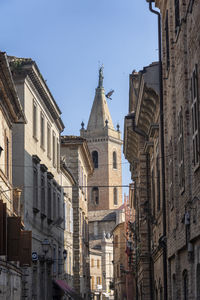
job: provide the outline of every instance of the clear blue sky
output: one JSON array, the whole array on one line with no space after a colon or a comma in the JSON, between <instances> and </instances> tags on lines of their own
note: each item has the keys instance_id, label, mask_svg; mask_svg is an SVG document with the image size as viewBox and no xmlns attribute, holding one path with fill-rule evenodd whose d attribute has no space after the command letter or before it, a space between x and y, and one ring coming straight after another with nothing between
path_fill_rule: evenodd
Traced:
<instances>
[{"instance_id":1,"label":"clear blue sky","mask_svg":"<svg viewBox=\"0 0 200 300\"><path fill-rule=\"evenodd\" d=\"M99 62L104 64L104 83L105 91L115 90L112 99L108 103L114 125L119 123L123 134L123 127L124 117L128 112L129 76L133 69L139 70L157 59L158 54L157 47L157 17L149 12L148 5L145 0L0 0L0 7L1 16L0 21L0 50L5 51L10 55L21 57L29 57L36 61L38 66L62 112L62 118L66 128L63 133L79 135L80 124L83 120L87 124L88 119L98 81L98 70ZM129 165L123 158L123 184L130 183Z\"/></svg>"}]
</instances>

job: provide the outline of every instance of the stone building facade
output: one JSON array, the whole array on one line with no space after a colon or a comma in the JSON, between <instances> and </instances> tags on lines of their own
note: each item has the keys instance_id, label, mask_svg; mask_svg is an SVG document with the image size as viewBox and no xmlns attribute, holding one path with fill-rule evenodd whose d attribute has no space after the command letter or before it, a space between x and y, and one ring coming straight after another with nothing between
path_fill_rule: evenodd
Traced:
<instances>
[{"instance_id":1,"label":"stone building facade","mask_svg":"<svg viewBox=\"0 0 200 300\"><path fill-rule=\"evenodd\" d=\"M90 282L92 299L97 300L101 300L102 298L102 254L101 250L95 249L91 249L90 252L90 276L91 280Z\"/></svg>"},{"instance_id":2,"label":"stone building facade","mask_svg":"<svg viewBox=\"0 0 200 300\"><path fill-rule=\"evenodd\" d=\"M163 80L164 114L165 142L166 185L167 213L167 247L168 269L168 299L200 299L200 293L200 226L199 222L200 208L200 110L199 102L200 88L200 53L199 49L200 43L200 25L199 21L200 15L200 3L198 0L166 1L155 1L156 7L160 8L162 29L163 59Z\"/></svg>"},{"instance_id":3,"label":"stone building facade","mask_svg":"<svg viewBox=\"0 0 200 300\"><path fill-rule=\"evenodd\" d=\"M80 295L85 299L89 299L90 295L90 283L89 260L89 241L88 218L88 194L87 190L88 180L93 171L93 164L92 160L87 144L86 140L81 137L75 136L62 136L61 141L61 155L64 160L67 167L70 171L74 178L77 183L73 186L72 193L73 223L73 286L76 292Z\"/></svg>"},{"instance_id":4,"label":"stone building facade","mask_svg":"<svg viewBox=\"0 0 200 300\"><path fill-rule=\"evenodd\" d=\"M76 183L76 182L73 176L67 167L64 158L61 158L61 185L63 189L64 195L64 220L65 224L64 229L64 249L65 253L64 268L64 276L63 278L72 289L73 287L73 205L72 200L73 202L72 193L72 188Z\"/></svg>"},{"instance_id":5,"label":"stone building facade","mask_svg":"<svg viewBox=\"0 0 200 300\"><path fill-rule=\"evenodd\" d=\"M108 107L103 86L103 67L101 67L99 71L99 80L94 99L87 127L87 129L84 128L84 124L82 122L82 128L80 131L81 136L87 139L89 149L93 159L94 167L94 172L88 181L89 217L89 229L91 244L90 248L101 249L102 253L102 281L103 297L107 297L112 294L109 283L113 281L113 270L112 266L113 254L113 248L111 234L112 230L115 226L116 222L116 210L122 205L121 170L121 148L122 142L118 124L117 130L115 130ZM111 266L109 270L108 266Z\"/></svg>"},{"instance_id":6,"label":"stone building facade","mask_svg":"<svg viewBox=\"0 0 200 300\"><path fill-rule=\"evenodd\" d=\"M127 299L126 288L126 277L125 273L126 257L125 253L126 245L125 227L125 222L121 222L116 225L116 226L113 231L113 245L114 243L113 252L113 257L114 277L114 299L116 300L121 299L119 300Z\"/></svg>"},{"instance_id":7,"label":"stone building facade","mask_svg":"<svg viewBox=\"0 0 200 300\"><path fill-rule=\"evenodd\" d=\"M56 297L53 288L53 280L59 279L63 274L64 229L63 198L63 191L60 185L60 134L64 128L63 124L60 117L61 113L35 62L30 59L23 58L9 57L9 60L15 84L27 121L27 125L21 124L13 128L13 162L14 167L13 172L13 182L15 186L20 186L22 190L21 203L21 213L25 228L32 231L32 246L33 262L31 268L24 268L23 273L26 279L24 282L24 291L22 296L31 299L48 299Z\"/></svg>"},{"instance_id":8,"label":"stone building facade","mask_svg":"<svg viewBox=\"0 0 200 300\"><path fill-rule=\"evenodd\" d=\"M20 195L21 191L19 187L13 184L12 175L13 166L12 161L12 132L14 124L25 123L25 118L20 101L15 88L6 53L0 52L0 133L0 299L20 300L22 295L22 276L21 267L24 263L29 264L31 263L31 232L22 231L23 225L20 218ZM29 248L24 248L23 241L26 241ZM27 255L22 251L27 250Z\"/></svg>"},{"instance_id":9,"label":"stone building facade","mask_svg":"<svg viewBox=\"0 0 200 300\"><path fill-rule=\"evenodd\" d=\"M124 151L127 158L131 164L132 178L135 182L134 203L136 210L136 218L132 225L133 239L136 245L136 296L145 299L188 299L200 299L200 265L199 256L200 242L199 237L200 177L199 169L200 137L199 77L199 70L200 56L199 51L200 39L199 30L200 2L194 0L172 1L156 0L147 2L161 20L162 73L159 73L163 89L162 97L163 101L163 108L164 126L162 131L161 124L161 116L159 122L159 97L160 92L152 85L153 90L148 90L149 84L143 84L143 80L147 74L148 70L139 74L133 73L130 77L129 115L125 119L125 128ZM143 285L140 271L142 260L145 264L143 268ZM160 10L160 14L152 6L153 1ZM164 147L164 155L161 149L162 143ZM164 173L162 169L164 165Z\"/></svg>"},{"instance_id":10,"label":"stone building facade","mask_svg":"<svg viewBox=\"0 0 200 300\"><path fill-rule=\"evenodd\" d=\"M163 297L163 249L161 246L161 242L163 234L162 196L161 181L160 138L159 125L160 110L159 103L159 63L153 63L139 72L133 72L130 76L129 113L125 118L124 141L124 153L131 165L131 173L134 183L131 198L133 209L135 213L133 223L130 223L130 229L133 247L132 251L134 256L133 262L136 284L135 296L144 299L153 299L154 295L160 299Z\"/></svg>"}]
</instances>

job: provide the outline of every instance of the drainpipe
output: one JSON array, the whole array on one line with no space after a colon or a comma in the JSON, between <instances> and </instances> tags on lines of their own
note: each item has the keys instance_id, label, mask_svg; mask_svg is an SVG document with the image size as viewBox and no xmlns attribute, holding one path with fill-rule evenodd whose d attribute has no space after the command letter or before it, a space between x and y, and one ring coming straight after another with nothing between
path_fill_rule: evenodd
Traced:
<instances>
[{"instance_id":1,"label":"drainpipe","mask_svg":"<svg viewBox=\"0 0 200 300\"><path fill-rule=\"evenodd\" d=\"M167 290L167 255L166 234L166 207L165 186L165 161L164 140L164 126L163 105L163 86L162 77L163 79L162 68L161 47L161 17L160 13L152 8L152 4L153 0L147 0L149 3L149 9L150 11L158 16L158 37L159 59L159 75L160 97L160 128L161 156L161 160L162 182L162 189L163 205L162 210L163 208L163 235L162 239L163 255L163 270L164 292L164 300L167 300L168 291Z\"/></svg>"},{"instance_id":2,"label":"drainpipe","mask_svg":"<svg viewBox=\"0 0 200 300\"><path fill-rule=\"evenodd\" d=\"M150 193L149 195L150 188L150 184L149 180L150 176L149 172L150 166L150 160L149 153L146 153L146 173L147 191L147 204L148 202L147 211L147 215L148 233L148 243L149 261L149 267L150 285L150 291L151 299L153 300L154 298L154 287L153 289L154 283L154 272L152 260L151 249L151 231L150 214L151 210L150 203Z\"/></svg>"}]
</instances>

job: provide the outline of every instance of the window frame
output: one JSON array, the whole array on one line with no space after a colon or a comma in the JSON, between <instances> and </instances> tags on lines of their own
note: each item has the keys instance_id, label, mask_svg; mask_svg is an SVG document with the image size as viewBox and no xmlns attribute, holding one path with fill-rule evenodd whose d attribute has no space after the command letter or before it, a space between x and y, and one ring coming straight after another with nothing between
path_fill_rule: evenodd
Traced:
<instances>
[{"instance_id":1,"label":"window frame","mask_svg":"<svg viewBox=\"0 0 200 300\"><path fill-rule=\"evenodd\" d=\"M179 177L178 175L179 183L179 187L181 195L184 192L185 188L185 178L184 161L184 133L183 129L184 125L183 118L182 106L178 114L178 141L177 145L178 151L178 167L179 167L178 171Z\"/></svg>"},{"instance_id":2,"label":"window frame","mask_svg":"<svg viewBox=\"0 0 200 300\"><path fill-rule=\"evenodd\" d=\"M99 194L99 188L96 186L94 186L91 191L91 199L93 204L97 206L98 204L99 206L99 197L100 199ZM97 193L98 191L98 195Z\"/></svg>"},{"instance_id":3,"label":"window frame","mask_svg":"<svg viewBox=\"0 0 200 300\"><path fill-rule=\"evenodd\" d=\"M99 155L97 150L93 150L95 151L92 151L92 157L94 168L94 169L98 169L99 165Z\"/></svg>"},{"instance_id":4,"label":"window frame","mask_svg":"<svg viewBox=\"0 0 200 300\"><path fill-rule=\"evenodd\" d=\"M196 170L200 165L200 132L199 128L200 124L199 107L199 103L198 84L198 67L196 63L192 73L191 82L191 110L192 122L192 139L193 157L193 161L194 169Z\"/></svg>"},{"instance_id":5,"label":"window frame","mask_svg":"<svg viewBox=\"0 0 200 300\"><path fill-rule=\"evenodd\" d=\"M117 170L117 152L115 151L113 151L113 169L116 170Z\"/></svg>"},{"instance_id":6,"label":"window frame","mask_svg":"<svg viewBox=\"0 0 200 300\"><path fill-rule=\"evenodd\" d=\"M116 207L118 204L118 191L117 187L114 187L113 190L113 203Z\"/></svg>"}]
</instances>

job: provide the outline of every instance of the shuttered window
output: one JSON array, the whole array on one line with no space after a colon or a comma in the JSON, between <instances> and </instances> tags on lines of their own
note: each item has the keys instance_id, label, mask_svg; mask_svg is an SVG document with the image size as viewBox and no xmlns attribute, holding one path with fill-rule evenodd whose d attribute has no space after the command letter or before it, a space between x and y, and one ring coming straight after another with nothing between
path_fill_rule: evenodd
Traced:
<instances>
[{"instance_id":1,"label":"shuttered window","mask_svg":"<svg viewBox=\"0 0 200 300\"><path fill-rule=\"evenodd\" d=\"M198 69L196 64L192 75L191 82L191 101L192 121L192 133L193 153L193 163L195 168L199 166L200 158L200 125L199 106L198 87Z\"/></svg>"},{"instance_id":2,"label":"shuttered window","mask_svg":"<svg viewBox=\"0 0 200 300\"><path fill-rule=\"evenodd\" d=\"M32 232L30 231L21 231L20 234L20 265L21 267L26 266L31 266L32 258Z\"/></svg>"},{"instance_id":3,"label":"shuttered window","mask_svg":"<svg viewBox=\"0 0 200 300\"><path fill-rule=\"evenodd\" d=\"M7 220L7 247L8 245L7 253L7 257L8 261L19 261L20 259L20 236L21 218L19 217L8 217Z\"/></svg>"}]
</instances>

